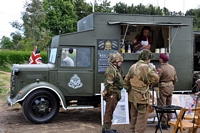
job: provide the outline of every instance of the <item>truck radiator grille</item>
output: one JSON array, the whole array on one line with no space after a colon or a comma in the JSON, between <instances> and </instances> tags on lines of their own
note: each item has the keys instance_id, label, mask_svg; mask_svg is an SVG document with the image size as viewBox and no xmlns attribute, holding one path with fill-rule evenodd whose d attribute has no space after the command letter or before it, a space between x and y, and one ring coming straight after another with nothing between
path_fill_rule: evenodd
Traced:
<instances>
[{"instance_id":1,"label":"truck radiator grille","mask_svg":"<svg viewBox=\"0 0 200 133\"><path fill-rule=\"evenodd\" d=\"M15 74L14 76L11 72L10 85L10 97L13 97L14 96L14 92L15 82Z\"/></svg>"}]
</instances>

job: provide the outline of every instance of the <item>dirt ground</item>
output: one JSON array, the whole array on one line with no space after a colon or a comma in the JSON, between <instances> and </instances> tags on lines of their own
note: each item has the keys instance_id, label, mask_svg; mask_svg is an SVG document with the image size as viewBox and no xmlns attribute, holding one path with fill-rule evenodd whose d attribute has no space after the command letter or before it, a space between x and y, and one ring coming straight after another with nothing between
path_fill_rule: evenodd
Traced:
<instances>
[{"instance_id":1,"label":"dirt ground","mask_svg":"<svg viewBox=\"0 0 200 133\"><path fill-rule=\"evenodd\" d=\"M63 110L61 109L59 113L55 119L50 123L46 124L33 124L28 122L23 115L21 106L19 105L12 107L8 106L5 99L6 99L5 96L0 96L0 133L101 133L101 113L100 108L88 109L79 109ZM129 125L113 125L112 128L116 129L121 133L132 133L129 129ZM156 123L152 124L148 124L145 133L154 133L155 131L155 127ZM167 129L169 130L163 130L163 133L170 133L172 132L172 128ZM159 130L158 133L160 132Z\"/></svg>"}]
</instances>

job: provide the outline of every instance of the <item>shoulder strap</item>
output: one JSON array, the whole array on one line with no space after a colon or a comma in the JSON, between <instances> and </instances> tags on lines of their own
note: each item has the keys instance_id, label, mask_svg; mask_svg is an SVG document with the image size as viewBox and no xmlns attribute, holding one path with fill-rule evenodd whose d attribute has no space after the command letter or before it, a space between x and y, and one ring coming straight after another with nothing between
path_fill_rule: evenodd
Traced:
<instances>
[{"instance_id":1,"label":"shoulder strap","mask_svg":"<svg viewBox=\"0 0 200 133\"><path fill-rule=\"evenodd\" d=\"M116 76L116 70L112 64L110 65L114 71L114 76Z\"/></svg>"}]
</instances>

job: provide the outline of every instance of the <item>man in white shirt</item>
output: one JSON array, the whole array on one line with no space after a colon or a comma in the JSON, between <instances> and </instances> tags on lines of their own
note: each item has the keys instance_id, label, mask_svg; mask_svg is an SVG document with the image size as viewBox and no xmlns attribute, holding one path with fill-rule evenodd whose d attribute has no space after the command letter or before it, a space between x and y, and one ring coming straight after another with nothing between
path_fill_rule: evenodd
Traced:
<instances>
[{"instance_id":1,"label":"man in white shirt","mask_svg":"<svg viewBox=\"0 0 200 133\"><path fill-rule=\"evenodd\" d=\"M63 52L62 55L62 60L63 58L62 62L62 66L74 66L74 62L69 56L68 58L68 53L67 52Z\"/></svg>"}]
</instances>

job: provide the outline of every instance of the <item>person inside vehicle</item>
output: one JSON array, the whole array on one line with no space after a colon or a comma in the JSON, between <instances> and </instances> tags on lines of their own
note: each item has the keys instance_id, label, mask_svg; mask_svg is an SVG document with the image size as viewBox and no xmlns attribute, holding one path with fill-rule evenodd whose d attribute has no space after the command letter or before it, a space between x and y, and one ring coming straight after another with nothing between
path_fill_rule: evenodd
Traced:
<instances>
[{"instance_id":1,"label":"person inside vehicle","mask_svg":"<svg viewBox=\"0 0 200 133\"><path fill-rule=\"evenodd\" d=\"M134 42L135 53L141 53L143 49L147 49L150 50L150 48L153 42L152 39L152 37L148 36L148 35L150 31L150 27L148 26L144 26L142 29L140 34L136 36L133 42Z\"/></svg>"},{"instance_id":2,"label":"person inside vehicle","mask_svg":"<svg viewBox=\"0 0 200 133\"><path fill-rule=\"evenodd\" d=\"M61 66L74 66L74 62L68 55L68 51L63 51L62 53L62 57Z\"/></svg>"}]
</instances>

